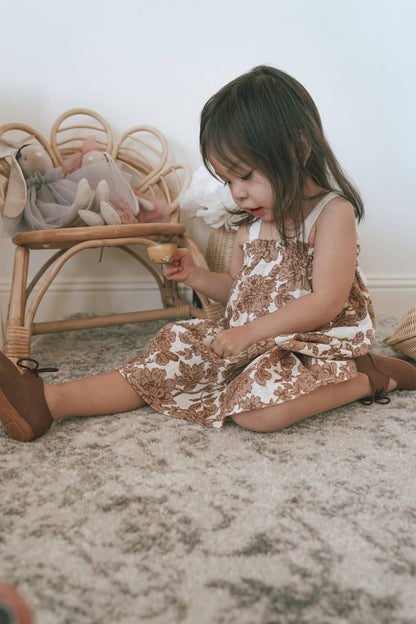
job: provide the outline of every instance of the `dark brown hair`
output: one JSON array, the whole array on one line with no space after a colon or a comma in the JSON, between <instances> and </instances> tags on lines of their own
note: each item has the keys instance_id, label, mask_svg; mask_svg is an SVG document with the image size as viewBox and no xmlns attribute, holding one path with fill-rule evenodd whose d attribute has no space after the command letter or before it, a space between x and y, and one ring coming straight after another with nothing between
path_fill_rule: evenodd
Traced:
<instances>
[{"instance_id":1,"label":"dark brown hair","mask_svg":"<svg viewBox=\"0 0 416 624\"><path fill-rule=\"evenodd\" d=\"M319 113L315 104L308 92L297 80L276 68L265 66L258 66L227 84L207 101L201 113L200 138L200 148L204 163L210 172L215 175L209 160L210 154L229 168L235 167L238 162L247 164L264 174L271 183L275 199L274 219L284 243L289 237L285 225L287 218L291 219L297 232L303 224L302 203L305 178L309 175L317 185L329 191L334 190L352 203L358 221L364 216L364 208L360 195L342 170L325 138ZM242 215L240 223L251 223L256 218L242 211L237 211ZM308 146L311 150L308 158Z\"/></svg>"}]
</instances>

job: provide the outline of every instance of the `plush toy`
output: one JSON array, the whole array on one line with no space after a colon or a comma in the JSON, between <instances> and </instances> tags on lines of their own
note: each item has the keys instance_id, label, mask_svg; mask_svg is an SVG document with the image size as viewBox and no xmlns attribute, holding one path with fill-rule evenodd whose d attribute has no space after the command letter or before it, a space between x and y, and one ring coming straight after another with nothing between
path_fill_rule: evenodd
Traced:
<instances>
[{"instance_id":1,"label":"plush toy","mask_svg":"<svg viewBox=\"0 0 416 624\"><path fill-rule=\"evenodd\" d=\"M123 171L120 164L115 161L107 152L100 150L93 135L86 139L80 152L69 156L64 159L64 166L68 174L68 178L79 182L83 179L87 180L90 187L96 191L100 191L99 196L100 201L93 201L88 209L84 209L79 212L80 217L89 225L98 225L106 223L136 223L159 222L167 218L173 209L164 200L141 193L133 189L130 184L131 175ZM107 191L104 190L103 179L107 184Z\"/></svg>"},{"instance_id":2,"label":"plush toy","mask_svg":"<svg viewBox=\"0 0 416 624\"><path fill-rule=\"evenodd\" d=\"M3 213L6 230L12 235L17 232L44 229L67 227L73 224L78 217L78 211L88 208L92 200L92 192L86 178L75 181L63 178L62 168L56 168L47 152L41 145L27 144L19 148L12 156L9 178Z\"/></svg>"},{"instance_id":3,"label":"plush toy","mask_svg":"<svg viewBox=\"0 0 416 624\"><path fill-rule=\"evenodd\" d=\"M91 202L90 207L79 210L79 215L84 222L89 225L98 225L142 222L138 219L139 211L139 202L129 183L131 176L123 172L120 167L111 157L108 153L98 150L89 150L82 156L79 168L69 174L66 178L80 183L85 179L91 188L98 193L98 200Z\"/></svg>"},{"instance_id":4,"label":"plush toy","mask_svg":"<svg viewBox=\"0 0 416 624\"><path fill-rule=\"evenodd\" d=\"M133 191L129 183L130 176L122 171L120 166L106 153L96 149L84 149L83 153L75 156L80 160L80 167L65 177L61 167L53 167L53 162L44 148L37 144L25 144L12 155L8 187L4 205L3 216L6 231L11 235L24 231L88 225L111 225L123 223L139 223L163 221L173 210L165 201ZM89 146L96 147L91 141Z\"/></svg>"}]
</instances>

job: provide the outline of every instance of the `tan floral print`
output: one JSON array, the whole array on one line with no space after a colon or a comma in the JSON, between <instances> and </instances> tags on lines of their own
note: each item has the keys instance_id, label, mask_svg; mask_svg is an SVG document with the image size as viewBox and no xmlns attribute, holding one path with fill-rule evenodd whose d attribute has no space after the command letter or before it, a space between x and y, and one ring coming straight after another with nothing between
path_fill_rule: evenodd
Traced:
<instances>
[{"instance_id":1,"label":"tan floral print","mask_svg":"<svg viewBox=\"0 0 416 624\"><path fill-rule=\"evenodd\" d=\"M356 375L356 368L353 358L366 354L374 337L374 313L365 283L357 264L354 282L344 308L333 321L314 331L273 337L251 346L233 358L223 360L212 351L211 344L218 332L229 327L237 327L277 309L312 291L312 273L313 249L312 245L290 241L285 248L279 241L256 239L246 243L244 247L244 264L232 287L224 317L220 322L197 319L169 323L156 334L148 351L117 369L141 397L159 412L208 426L221 427L227 416L283 403L309 393L324 385L346 381Z\"/></svg>"}]
</instances>

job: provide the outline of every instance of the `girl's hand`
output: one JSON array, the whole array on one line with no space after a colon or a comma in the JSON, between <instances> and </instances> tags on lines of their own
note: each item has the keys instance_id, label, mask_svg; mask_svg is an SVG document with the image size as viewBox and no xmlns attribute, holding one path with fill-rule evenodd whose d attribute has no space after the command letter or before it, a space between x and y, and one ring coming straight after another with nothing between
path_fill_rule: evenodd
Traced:
<instances>
[{"instance_id":1,"label":"girl's hand","mask_svg":"<svg viewBox=\"0 0 416 624\"><path fill-rule=\"evenodd\" d=\"M178 248L174 255L172 263L163 265L162 270L165 277L170 280L180 281L187 283L192 277L195 271L196 267L192 258L189 250L184 248Z\"/></svg>"},{"instance_id":2,"label":"girl's hand","mask_svg":"<svg viewBox=\"0 0 416 624\"><path fill-rule=\"evenodd\" d=\"M215 338L210 348L221 358L229 358L238 354L252 344L247 325L244 326L232 328L220 331Z\"/></svg>"}]
</instances>

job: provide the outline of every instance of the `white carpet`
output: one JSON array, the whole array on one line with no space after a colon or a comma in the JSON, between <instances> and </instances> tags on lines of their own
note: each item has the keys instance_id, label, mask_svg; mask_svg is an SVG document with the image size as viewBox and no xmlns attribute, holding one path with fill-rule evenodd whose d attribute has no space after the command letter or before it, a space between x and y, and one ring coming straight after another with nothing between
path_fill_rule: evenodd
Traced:
<instances>
[{"instance_id":1,"label":"white carpet","mask_svg":"<svg viewBox=\"0 0 416 624\"><path fill-rule=\"evenodd\" d=\"M55 425L47 435L27 445L15 442L0 428L0 579L15 584L36 613L36 624L148 623L153 624L414 624L416 620L416 418L416 393L395 392L389 406L354 403L273 434L252 434L229 422L222 430L206 429L194 423L166 418L147 408L117 416L66 420ZM44 365L59 365L60 373L45 375L47 381L68 379L108 370L131 358L148 344L160 322L42 336L34 340L33 355ZM396 325L396 318L383 318L379 324L376 352L395 354L380 342Z\"/></svg>"}]
</instances>

